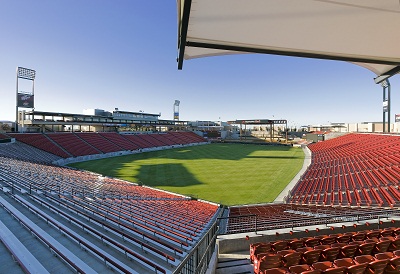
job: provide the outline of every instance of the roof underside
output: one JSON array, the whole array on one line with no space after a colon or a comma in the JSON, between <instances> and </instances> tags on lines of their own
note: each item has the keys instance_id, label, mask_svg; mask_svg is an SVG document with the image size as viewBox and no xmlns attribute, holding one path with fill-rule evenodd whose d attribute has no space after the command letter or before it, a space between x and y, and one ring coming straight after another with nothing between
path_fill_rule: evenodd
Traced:
<instances>
[{"instance_id":1,"label":"roof underside","mask_svg":"<svg viewBox=\"0 0 400 274\"><path fill-rule=\"evenodd\" d=\"M394 75L400 71L400 0L394 0L252 0L248 1L238 0L177 0L179 28L179 46L178 66L181 70L184 60L201 57L243 53L261 53L345 61L355 63L371 70L378 76L385 75Z\"/></svg>"}]
</instances>

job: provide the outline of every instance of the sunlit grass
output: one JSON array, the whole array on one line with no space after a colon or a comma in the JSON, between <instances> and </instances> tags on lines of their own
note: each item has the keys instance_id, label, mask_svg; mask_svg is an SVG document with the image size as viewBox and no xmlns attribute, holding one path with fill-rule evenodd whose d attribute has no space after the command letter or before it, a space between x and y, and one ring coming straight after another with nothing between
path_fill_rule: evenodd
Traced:
<instances>
[{"instance_id":1,"label":"sunlit grass","mask_svg":"<svg viewBox=\"0 0 400 274\"><path fill-rule=\"evenodd\" d=\"M146 185L226 205L233 205L272 202L302 167L304 156L302 149L283 146L250 145L232 144L211 144L209 145L197 146L150 152L92 161L73 164L72 166L82 169L90 170L104 175L116 177L134 182L141 182Z\"/></svg>"}]
</instances>

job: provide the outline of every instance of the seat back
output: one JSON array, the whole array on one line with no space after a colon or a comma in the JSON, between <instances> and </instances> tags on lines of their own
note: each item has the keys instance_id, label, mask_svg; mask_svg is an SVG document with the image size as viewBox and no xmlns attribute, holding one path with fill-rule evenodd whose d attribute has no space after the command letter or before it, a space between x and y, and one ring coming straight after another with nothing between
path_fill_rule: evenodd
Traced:
<instances>
[{"instance_id":1,"label":"seat back","mask_svg":"<svg viewBox=\"0 0 400 274\"><path fill-rule=\"evenodd\" d=\"M321 244L320 243L320 242L318 238L309 238L304 241L305 246L310 247L314 247Z\"/></svg>"},{"instance_id":2,"label":"seat back","mask_svg":"<svg viewBox=\"0 0 400 274\"><path fill-rule=\"evenodd\" d=\"M276 254L266 253L259 257L254 263L254 273L259 274L257 273L262 273L264 270L272 268L277 268L281 267L281 260L282 256L278 254Z\"/></svg>"},{"instance_id":3,"label":"seat back","mask_svg":"<svg viewBox=\"0 0 400 274\"><path fill-rule=\"evenodd\" d=\"M334 261L334 265L337 267L341 267L343 266L348 267L356 264L354 262L352 259L353 258L340 258L342 259L337 259Z\"/></svg>"},{"instance_id":4,"label":"seat back","mask_svg":"<svg viewBox=\"0 0 400 274\"><path fill-rule=\"evenodd\" d=\"M318 262L321 254L321 250L312 250L304 252L302 258L302 262L306 264L311 265L316 262Z\"/></svg>"},{"instance_id":5,"label":"seat back","mask_svg":"<svg viewBox=\"0 0 400 274\"><path fill-rule=\"evenodd\" d=\"M341 258L352 258L354 257L357 250L358 250L358 246L356 245L346 245L341 248L338 257Z\"/></svg>"},{"instance_id":6,"label":"seat back","mask_svg":"<svg viewBox=\"0 0 400 274\"><path fill-rule=\"evenodd\" d=\"M372 251L373 254L382 253L387 251L392 242L393 241L387 240L381 240L376 243Z\"/></svg>"},{"instance_id":7,"label":"seat back","mask_svg":"<svg viewBox=\"0 0 400 274\"><path fill-rule=\"evenodd\" d=\"M325 274L345 274L346 268L347 267L337 267L335 268L331 268L327 269L324 271L322 272Z\"/></svg>"},{"instance_id":8,"label":"seat back","mask_svg":"<svg viewBox=\"0 0 400 274\"><path fill-rule=\"evenodd\" d=\"M374 249L375 243L373 242L366 242L368 243L364 243L360 245L359 246L357 252L356 250L356 255L371 255L372 253L373 247Z\"/></svg>"},{"instance_id":9,"label":"seat back","mask_svg":"<svg viewBox=\"0 0 400 274\"><path fill-rule=\"evenodd\" d=\"M367 232L366 235L367 238L371 239L375 238L379 238L380 236L381 231L378 229L374 230L372 230Z\"/></svg>"},{"instance_id":10,"label":"seat back","mask_svg":"<svg viewBox=\"0 0 400 274\"><path fill-rule=\"evenodd\" d=\"M284 267L289 268L291 266L298 265L300 262L302 255L302 253L300 252L296 252L288 254L284 256L283 256L282 260L283 264Z\"/></svg>"},{"instance_id":11,"label":"seat back","mask_svg":"<svg viewBox=\"0 0 400 274\"><path fill-rule=\"evenodd\" d=\"M308 271L313 269L309 266L311 265L305 264L297 264L299 265L290 266L289 269L290 272L295 274L299 274L305 271Z\"/></svg>"},{"instance_id":12,"label":"seat back","mask_svg":"<svg viewBox=\"0 0 400 274\"><path fill-rule=\"evenodd\" d=\"M286 272L286 270L282 268L273 268L269 269L266 269L264 272L264 274L285 274Z\"/></svg>"},{"instance_id":13,"label":"seat back","mask_svg":"<svg viewBox=\"0 0 400 274\"><path fill-rule=\"evenodd\" d=\"M271 245L268 243L258 243L253 245L250 245L250 259L253 264L255 258L256 258L258 254L263 253L267 253L271 251Z\"/></svg>"},{"instance_id":14,"label":"seat back","mask_svg":"<svg viewBox=\"0 0 400 274\"><path fill-rule=\"evenodd\" d=\"M337 237L333 235L329 235L331 236L327 236L320 239L320 241L321 245L330 245L336 242L336 239Z\"/></svg>"},{"instance_id":15,"label":"seat back","mask_svg":"<svg viewBox=\"0 0 400 274\"><path fill-rule=\"evenodd\" d=\"M289 247L292 249L296 250L296 249L304 247L304 240L302 239L295 239L297 240L293 240L289 242Z\"/></svg>"},{"instance_id":16,"label":"seat back","mask_svg":"<svg viewBox=\"0 0 400 274\"><path fill-rule=\"evenodd\" d=\"M371 255L359 255L361 256L357 256L353 259L358 263L369 263L375 260L373 256Z\"/></svg>"},{"instance_id":17,"label":"seat back","mask_svg":"<svg viewBox=\"0 0 400 274\"><path fill-rule=\"evenodd\" d=\"M348 234L344 234L336 237L336 241L339 243L347 243L345 244L349 243L352 235Z\"/></svg>"},{"instance_id":18,"label":"seat back","mask_svg":"<svg viewBox=\"0 0 400 274\"><path fill-rule=\"evenodd\" d=\"M347 271L348 274L364 274L366 269L368 265L368 263L361 263L363 264L358 264L351 266L347 267L346 271Z\"/></svg>"},{"instance_id":19,"label":"seat back","mask_svg":"<svg viewBox=\"0 0 400 274\"><path fill-rule=\"evenodd\" d=\"M272 243L271 246L272 251L276 252L279 251L283 250L288 248L288 242L286 241L279 241Z\"/></svg>"},{"instance_id":20,"label":"seat back","mask_svg":"<svg viewBox=\"0 0 400 274\"><path fill-rule=\"evenodd\" d=\"M329 247L331 248L324 249L322 252L322 257L324 260L333 262L337 258L340 251L340 248L338 247Z\"/></svg>"},{"instance_id":21,"label":"seat back","mask_svg":"<svg viewBox=\"0 0 400 274\"><path fill-rule=\"evenodd\" d=\"M325 271L325 270L333 267L333 263L329 261L320 261L322 262L317 262L312 264L312 266L315 270L316 269L320 270Z\"/></svg>"},{"instance_id":22,"label":"seat back","mask_svg":"<svg viewBox=\"0 0 400 274\"><path fill-rule=\"evenodd\" d=\"M368 268L372 270L374 274L383 274L385 269L389 262L389 259L383 259L381 260L377 260L373 261L368 264Z\"/></svg>"},{"instance_id":23,"label":"seat back","mask_svg":"<svg viewBox=\"0 0 400 274\"><path fill-rule=\"evenodd\" d=\"M352 235L351 239L353 240L351 241L361 241L365 240L366 236L366 233L364 232L357 232L356 234Z\"/></svg>"}]
</instances>

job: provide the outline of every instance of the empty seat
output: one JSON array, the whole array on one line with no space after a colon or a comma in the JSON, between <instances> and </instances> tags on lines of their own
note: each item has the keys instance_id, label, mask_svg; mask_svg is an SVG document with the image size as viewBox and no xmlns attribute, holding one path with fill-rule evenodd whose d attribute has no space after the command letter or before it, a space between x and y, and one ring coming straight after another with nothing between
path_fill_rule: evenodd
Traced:
<instances>
[{"instance_id":1,"label":"empty seat","mask_svg":"<svg viewBox=\"0 0 400 274\"><path fill-rule=\"evenodd\" d=\"M261 253L267 253L271 251L271 244L269 243L255 243L250 245L250 260L252 264L257 255Z\"/></svg>"},{"instance_id":2,"label":"empty seat","mask_svg":"<svg viewBox=\"0 0 400 274\"><path fill-rule=\"evenodd\" d=\"M329 235L329 236L322 237L320 240L321 245L330 245L336 242L336 239L337 237L333 235Z\"/></svg>"},{"instance_id":3,"label":"empty seat","mask_svg":"<svg viewBox=\"0 0 400 274\"><path fill-rule=\"evenodd\" d=\"M261 273L267 269L274 268L280 268L282 265L282 261L281 263L282 256L277 254L263 254L263 256L261 256L254 261L254 273L259 274L257 273Z\"/></svg>"},{"instance_id":4,"label":"empty seat","mask_svg":"<svg viewBox=\"0 0 400 274\"><path fill-rule=\"evenodd\" d=\"M310 265L306 264L300 264L302 265L297 265L289 267L289 271L292 273L296 274L305 273L303 272L308 271L313 270Z\"/></svg>"},{"instance_id":5,"label":"empty seat","mask_svg":"<svg viewBox=\"0 0 400 274\"><path fill-rule=\"evenodd\" d=\"M302 248L297 248L296 251L301 252L303 253L307 251L314 250L312 247L300 247Z\"/></svg>"},{"instance_id":6,"label":"empty seat","mask_svg":"<svg viewBox=\"0 0 400 274\"><path fill-rule=\"evenodd\" d=\"M322 262L317 262L312 264L312 266L315 270L316 269L324 271L325 270L333 267L333 263L329 261L320 261Z\"/></svg>"},{"instance_id":7,"label":"empty seat","mask_svg":"<svg viewBox=\"0 0 400 274\"><path fill-rule=\"evenodd\" d=\"M389 246L388 251L392 251L392 252L396 250L400 250L400 236L396 236L395 238L391 237L390 240L391 240L391 244ZM386 236L385 238L387 238Z\"/></svg>"},{"instance_id":8,"label":"empty seat","mask_svg":"<svg viewBox=\"0 0 400 274\"><path fill-rule=\"evenodd\" d=\"M394 234L394 232L396 229L392 227L388 227L390 228L384 228L384 229L380 231L380 237L382 237L393 236Z\"/></svg>"},{"instance_id":9,"label":"empty seat","mask_svg":"<svg viewBox=\"0 0 400 274\"><path fill-rule=\"evenodd\" d=\"M336 237L336 241L339 243L349 243L353 234L354 233L344 233L346 234L339 235Z\"/></svg>"},{"instance_id":10,"label":"empty seat","mask_svg":"<svg viewBox=\"0 0 400 274\"><path fill-rule=\"evenodd\" d=\"M352 258L341 258L343 259L338 259L334 261L334 265L338 267L346 267L346 272L350 274L363 274L368 265L368 263L360 263L356 264L353 260Z\"/></svg>"},{"instance_id":11,"label":"empty seat","mask_svg":"<svg viewBox=\"0 0 400 274\"><path fill-rule=\"evenodd\" d=\"M368 265L365 271L365 273L370 274L382 274L384 271L389 262L389 259L375 259L373 256L369 255L364 255L362 256L357 256L355 257L355 261L358 263L368 263Z\"/></svg>"},{"instance_id":12,"label":"empty seat","mask_svg":"<svg viewBox=\"0 0 400 274\"><path fill-rule=\"evenodd\" d=\"M337 267L330 262L328 261L321 261L323 262L319 262L312 264L313 268L317 270L321 270L321 273L332 274L344 274L346 269L346 267Z\"/></svg>"},{"instance_id":13,"label":"empty seat","mask_svg":"<svg viewBox=\"0 0 400 274\"><path fill-rule=\"evenodd\" d=\"M267 269L262 273L267 274L283 274L287 273L286 269L282 268L270 268L272 269Z\"/></svg>"},{"instance_id":14,"label":"empty seat","mask_svg":"<svg viewBox=\"0 0 400 274\"><path fill-rule=\"evenodd\" d=\"M326 261L330 261L332 262L336 259L337 259L339 253L341 249L338 247L329 247L329 248L322 250L321 255L322 260Z\"/></svg>"},{"instance_id":15,"label":"empty seat","mask_svg":"<svg viewBox=\"0 0 400 274\"><path fill-rule=\"evenodd\" d=\"M352 258L354 257L357 250L358 250L358 246L356 245L346 245L342 247L341 246L340 251L338 255L338 258Z\"/></svg>"},{"instance_id":16,"label":"empty seat","mask_svg":"<svg viewBox=\"0 0 400 274\"><path fill-rule=\"evenodd\" d=\"M305 246L310 247L314 247L321 244L320 243L320 242L318 238L317 238L311 237L313 238L308 238L304 240L304 242Z\"/></svg>"},{"instance_id":17,"label":"empty seat","mask_svg":"<svg viewBox=\"0 0 400 274\"><path fill-rule=\"evenodd\" d=\"M366 233L364 232L358 232L354 234L351 238L352 241L361 241L365 240L366 236Z\"/></svg>"},{"instance_id":18,"label":"empty seat","mask_svg":"<svg viewBox=\"0 0 400 274\"><path fill-rule=\"evenodd\" d=\"M373 247L374 249L375 243L373 242L365 242L367 243L360 244L358 247L357 252L356 250L356 255L371 255L372 253Z\"/></svg>"},{"instance_id":19,"label":"empty seat","mask_svg":"<svg viewBox=\"0 0 400 274\"><path fill-rule=\"evenodd\" d=\"M286 241L279 241L271 243L271 250L274 252L280 251L288 248L288 242Z\"/></svg>"},{"instance_id":20,"label":"empty seat","mask_svg":"<svg viewBox=\"0 0 400 274\"><path fill-rule=\"evenodd\" d=\"M366 235L366 236L368 239L379 238L380 236L381 231L378 229L374 230L372 230L367 232Z\"/></svg>"},{"instance_id":21,"label":"empty seat","mask_svg":"<svg viewBox=\"0 0 400 274\"><path fill-rule=\"evenodd\" d=\"M295 252L287 254L282 257L283 266L287 268L291 267L292 266L297 265L299 264L302 257L302 253L300 252Z\"/></svg>"},{"instance_id":22,"label":"empty seat","mask_svg":"<svg viewBox=\"0 0 400 274\"><path fill-rule=\"evenodd\" d=\"M382 240L378 240L380 241L376 242L372 251L372 254L382 253L387 251L392 242L392 241L388 239L384 239Z\"/></svg>"},{"instance_id":23,"label":"empty seat","mask_svg":"<svg viewBox=\"0 0 400 274\"><path fill-rule=\"evenodd\" d=\"M321 254L321 250L311 250L303 253L301 262L305 264L307 264L311 265L316 262L318 262Z\"/></svg>"},{"instance_id":24,"label":"empty seat","mask_svg":"<svg viewBox=\"0 0 400 274\"><path fill-rule=\"evenodd\" d=\"M304 247L304 240L302 239L295 239L291 241L290 241L288 245L289 245L290 248L295 250L299 248Z\"/></svg>"},{"instance_id":25,"label":"empty seat","mask_svg":"<svg viewBox=\"0 0 400 274\"><path fill-rule=\"evenodd\" d=\"M389 262L385 269L384 273L387 274L396 274L400 273L400 258L399 256L395 256L392 252L383 252L385 253L381 253L375 254L375 258L379 260L385 259L389 259Z\"/></svg>"}]
</instances>

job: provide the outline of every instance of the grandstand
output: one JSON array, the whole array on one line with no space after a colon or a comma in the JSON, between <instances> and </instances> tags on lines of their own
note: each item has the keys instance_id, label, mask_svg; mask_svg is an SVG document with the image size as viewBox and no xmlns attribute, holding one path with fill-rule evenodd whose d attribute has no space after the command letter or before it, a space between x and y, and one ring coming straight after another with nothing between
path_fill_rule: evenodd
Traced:
<instances>
[{"instance_id":1,"label":"grandstand","mask_svg":"<svg viewBox=\"0 0 400 274\"><path fill-rule=\"evenodd\" d=\"M224 273L231 271L278 273L301 273L294 269L335 268L336 272L366 259L359 256L369 255L364 271L375 267L371 261L383 257L383 246L387 245L384 269L397 271L397 265L393 263L398 245L396 226L398 219L400 165L399 158L400 136L378 134L349 134L325 141L311 144L304 148L311 151L311 164L282 203L236 206L227 209L222 206L96 174L55 165L57 161L94 155L113 156L124 151L136 152L205 143L205 140L192 132L169 132L144 134L94 133L5 133L3 138L15 138L17 142L1 144L0 156L1 212L1 231L2 251L13 255L18 264L5 259L3 266L15 273L40 271L45 272L63 271L107 273L110 269L123 273L205 273L208 265L209 272ZM311 250L318 250L318 261L309 261L307 257ZM348 245L353 245L354 255L344 256ZM331 248L337 253L326 262ZM361 250L367 245L372 251L368 254ZM291 256L299 258L293 263L287 262ZM366 235L363 239L356 238L359 233ZM294 237L299 245L294 247ZM336 229L341 231L332 233Z\"/></svg>"},{"instance_id":2,"label":"grandstand","mask_svg":"<svg viewBox=\"0 0 400 274\"><path fill-rule=\"evenodd\" d=\"M215 220L219 215L220 210L218 205L163 191L92 173L51 164L61 159L74 158L96 154L110 154L128 149L136 151L205 143L204 139L193 133L166 133L160 134L126 135L115 133L88 133L14 134L4 134L4 138L15 138L17 142L1 144L0 157L0 182L2 189L0 198L2 231L0 238L4 245L1 246L3 252L11 254L19 264L3 259L6 263L0 268L15 273L30 272L51 273L57 271L87 273L107 273L111 269L116 272L127 273L168 273L188 271L202 264L205 268L214 248L210 249L209 256L199 261L194 252L196 246L209 246L216 232Z\"/></svg>"}]
</instances>

